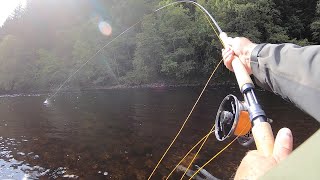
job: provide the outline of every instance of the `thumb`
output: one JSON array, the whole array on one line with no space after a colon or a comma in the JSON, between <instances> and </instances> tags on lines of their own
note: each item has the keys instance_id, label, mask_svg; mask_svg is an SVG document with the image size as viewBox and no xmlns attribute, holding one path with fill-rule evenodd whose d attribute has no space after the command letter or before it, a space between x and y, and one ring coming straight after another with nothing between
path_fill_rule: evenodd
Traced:
<instances>
[{"instance_id":1,"label":"thumb","mask_svg":"<svg viewBox=\"0 0 320 180\"><path fill-rule=\"evenodd\" d=\"M276 137L274 146L273 155L277 162L279 162L283 160L292 152L293 144L293 138L291 130L287 128L283 128L281 129L280 129Z\"/></svg>"}]
</instances>

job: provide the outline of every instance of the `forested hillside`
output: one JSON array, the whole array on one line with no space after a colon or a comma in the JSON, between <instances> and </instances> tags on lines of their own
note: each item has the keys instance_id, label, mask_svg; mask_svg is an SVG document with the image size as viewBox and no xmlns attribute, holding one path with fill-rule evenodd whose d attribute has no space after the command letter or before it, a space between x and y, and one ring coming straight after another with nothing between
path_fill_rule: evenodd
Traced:
<instances>
[{"instance_id":1,"label":"forested hillside","mask_svg":"<svg viewBox=\"0 0 320 180\"><path fill-rule=\"evenodd\" d=\"M118 85L135 85L152 83L185 84L204 81L221 59L221 46L203 14L196 8L190 4L182 4L166 8L155 14L149 14L154 10L173 1L167 0L58 0L28 0L26 8L18 8L4 24L0 29L0 92L16 91L25 92L37 90L53 90L86 61L98 50L126 29L142 18L143 21L101 51L68 82L66 88L87 88L104 87ZM320 0L198 0L215 18L223 30L233 36L246 36L257 42L268 42L272 43L293 42L301 45L320 44ZM224 79L231 74L224 68L220 68L216 77ZM101 22L108 22L112 28L112 34L104 33L101 29L105 28Z\"/></svg>"}]
</instances>

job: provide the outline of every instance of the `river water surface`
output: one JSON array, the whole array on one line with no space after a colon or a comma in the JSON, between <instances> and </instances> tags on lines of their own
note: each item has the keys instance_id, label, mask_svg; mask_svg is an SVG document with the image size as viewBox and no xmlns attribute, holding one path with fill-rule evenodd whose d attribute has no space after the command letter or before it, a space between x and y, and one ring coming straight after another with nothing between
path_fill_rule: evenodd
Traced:
<instances>
[{"instance_id":1,"label":"river water surface","mask_svg":"<svg viewBox=\"0 0 320 180\"><path fill-rule=\"evenodd\" d=\"M47 105L42 104L48 96L39 94L0 96L0 179L47 179L64 178L99 179L146 179L180 127L200 92L201 88L190 88L125 89L61 93ZM212 87L207 90L181 135L156 172L154 179L159 179L168 174L175 165L193 145L207 133L213 124L217 109L224 96L233 93L240 97L236 88L222 87L216 88ZM264 91L257 91L257 95L267 114L274 121L272 125L275 133L282 127L289 127L293 131L295 148L314 133L320 127L319 123L279 97ZM233 176L238 165L248 149L253 149L254 145L247 148L235 143L204 169L220 179L228 179ZM195 164L200 165L204 163L227 144L231 139L224 142L217 142L212 135L196 160ZM176 173L173 177L178 178L180 174Z\"/></svg>"}]
</instances>

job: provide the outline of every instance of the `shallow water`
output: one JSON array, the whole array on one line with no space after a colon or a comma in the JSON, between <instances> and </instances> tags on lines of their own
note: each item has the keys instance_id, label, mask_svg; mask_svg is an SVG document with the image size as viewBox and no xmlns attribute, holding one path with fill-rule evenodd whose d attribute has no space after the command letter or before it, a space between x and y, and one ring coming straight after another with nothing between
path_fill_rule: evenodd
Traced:
<instances>
[{"instance_id":1,"label":"shallow water","mask_svg":"<svg viewBox=\"0 0 320 180\"><path fill-rule=\"evenodd\" d=\"M153 89L138 89L94 91L62 93L45 105L43 103L48 96L35 94L0 96L0 179L10 178L15 179L61 178L108 179L146 179L183 122L201 90L200 88L157 88ZM176 143L155 174L154 179L159 179L163 176L167 175L184 154L200 139L208 132L212 125L218 106L226 94L235 93L240 97L236 88L219 87L221 88L209 88ZM275 132L284 126L292 129L295 138L294 142L296 148L320 127L318 122L303 113L299 110L275 95L262 91L258 91L257 95L267 114L274 121L272 125ZM241 159L249 148L254 148L254 146L246 148L235 143L209 165L205 168L218 178L227 179L232 177ZM201 165L227 144L231 139L226 142L217 142L212 135L195 163Z\"/></svg>"}]
</instances>

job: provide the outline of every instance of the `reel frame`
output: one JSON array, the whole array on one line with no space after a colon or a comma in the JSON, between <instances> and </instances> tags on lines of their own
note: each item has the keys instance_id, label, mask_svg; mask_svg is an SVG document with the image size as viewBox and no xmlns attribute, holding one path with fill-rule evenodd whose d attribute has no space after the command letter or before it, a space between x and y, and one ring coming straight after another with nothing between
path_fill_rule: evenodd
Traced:
<instances>
[{"instance_id":1,"label":"reel frame","mask_svg":"<svg viewBox=\"0 0 320 180\"><path fill-rule=\"evenodd\" d=\"M251 130L252 126L250 120L247 106L246 106L245 102L239 101L237 97L229 93L222 101L220 105L216 116L215 123L216 126L215 131L215 135L218 141L222 141L234 135L237 136L239 135L238 140L239 144L244 146L248 146L254 141ZM246 124L250 123L249 125Z\"/></svg>"}]
</instances>

